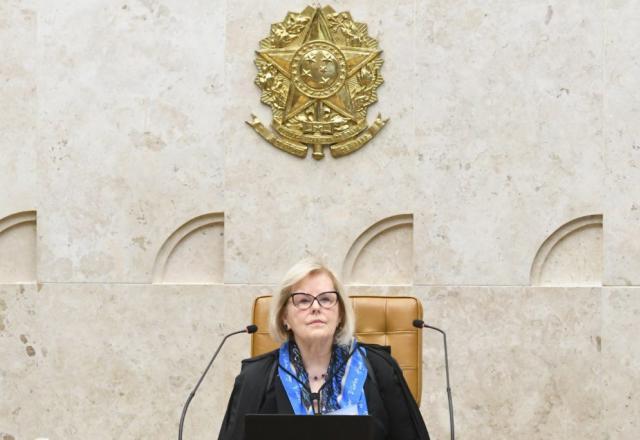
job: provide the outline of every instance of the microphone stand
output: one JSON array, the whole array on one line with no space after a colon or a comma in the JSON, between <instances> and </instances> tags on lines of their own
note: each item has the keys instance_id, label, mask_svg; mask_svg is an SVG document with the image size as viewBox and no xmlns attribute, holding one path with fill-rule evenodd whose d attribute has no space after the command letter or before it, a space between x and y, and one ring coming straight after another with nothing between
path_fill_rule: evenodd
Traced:
<instances>
[{"instance_id":1,"label":"microphone stand","mask_svg":"<svg viewBox=\"0 0 640 440\"><path fill-rule=\"evenodd\" d=\"M179 425L179 434L178 439L182 440L183 429L184 427L184 422L189 405L199 387L213 363L221 349L224 344L229 337L242 333L247 333L251 334L257 331L257 326L253 325L249 325L244 329L227 334L223 339L218 347L208 365L193 390L189 395L183 409Z\"/></svg>"},{"instance_id":2,"label":"microphone stand","mask_svg":"<svg viewBox=\"0 0 640 440\"><path fill-rule=\"evenodd\" d=\"M450 383L449 378L448 356L446 334L443 330L426 324L421 320L414 320L413 323L414 326L420 328L426 328L434 330L442 334L444 343L445 364L446 380L446 387L448 399L449 412L450 426L450 432L451 440L455 440L455 433L454 420L452 398Z\"/></svg>"}]
</instances>

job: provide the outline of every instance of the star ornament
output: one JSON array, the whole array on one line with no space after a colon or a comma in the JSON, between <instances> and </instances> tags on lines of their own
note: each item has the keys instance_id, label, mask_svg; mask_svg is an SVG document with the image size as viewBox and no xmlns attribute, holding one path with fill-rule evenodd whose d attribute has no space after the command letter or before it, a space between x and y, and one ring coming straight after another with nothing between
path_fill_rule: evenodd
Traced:
<instances>
[{"instance_id":1,"label":"star ornament","mask_svg":"<svg viewBox=\"0 0 640 440\"><path fill-rule=\"evenodd\" d=\"M379 115L371 125L366 124L367 107L377 101L377 88L384 82L379 72L383 62L377 41L368 36L366 24L354 22L349 12L336 13L330 6L319 8L308 7L300 13L289 12L283 22L272 25L270 35L260 42L260 49L256 53L256 64L258 71L255 83L262 91L261 102L271 106L273 118L271 132L254 116L249 124L266 140L278 148L300 157L305 157L310 146L313 150L313 157L321 160L324 156L324 147L329 146L333 157L340 157L359 149L374 137L387 122Z\"/></svg>"}]
</instances>

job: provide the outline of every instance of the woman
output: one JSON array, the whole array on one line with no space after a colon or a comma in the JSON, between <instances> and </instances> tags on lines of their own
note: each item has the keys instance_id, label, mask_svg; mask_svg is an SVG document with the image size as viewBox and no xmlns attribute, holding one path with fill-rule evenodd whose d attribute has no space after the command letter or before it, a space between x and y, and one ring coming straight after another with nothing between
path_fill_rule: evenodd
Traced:
<instances>
[{"instance_id":1,"label":"woman","mask_svg":"<svg viewBox=\"0 0 640 440\"><path fill-rule=\"evenodd\" d=\"M354 338L354 315L341 284L333 272L316 259L307 258L294 265L285 276L280 288L272 300L270 315L270 329L272 337L282 344L278 350L243 361L240 375L236 379L218 440L244 440L244 414L290 414L305 415L330 413L368 415L373 416L377 440L429 440L427 430L418 408L396 362L383 347L359 343Z\"/></svg>"}]
</instances>

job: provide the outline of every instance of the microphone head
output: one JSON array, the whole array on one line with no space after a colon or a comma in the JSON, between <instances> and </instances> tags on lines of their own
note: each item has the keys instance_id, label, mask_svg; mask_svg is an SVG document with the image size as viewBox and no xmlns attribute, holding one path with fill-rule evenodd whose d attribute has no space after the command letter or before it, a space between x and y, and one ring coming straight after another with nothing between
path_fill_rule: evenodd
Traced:
<instances>
[{"instance_id":1,"label":"microphone head","mask_svg":"<svg viewBox=\"0 0 640 440\"><path fill-rule=\"evenodd\" d=\"M419 328L423 328L424 326L424 322L423 320L415 319L417 320L413 320L413 326Z\"/></svg>"},{"instance_id":2,"label":"microphone head","mask_svg":"<svg viewBox=\"0 0 640 440\"><path fill-rule=\"evenodd\" d=\"M247 333L251 334L256 332L258 329L258 327L257 326L252 324L252 325L247 326L246 329Z\"/></svg>"}]
</instances>

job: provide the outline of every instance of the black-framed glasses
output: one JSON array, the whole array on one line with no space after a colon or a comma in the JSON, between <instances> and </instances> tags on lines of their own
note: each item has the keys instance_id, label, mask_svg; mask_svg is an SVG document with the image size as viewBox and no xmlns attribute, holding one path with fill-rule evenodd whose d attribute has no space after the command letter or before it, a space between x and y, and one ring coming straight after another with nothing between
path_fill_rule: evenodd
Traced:
<instances>
[{"instance_id":1,"label":"black-framed glasses","mask_svg":"<svg viewBox=\"0 0 640 440\"><path fill-rule=\"evenodd\" d=\"M334 306L338 300L338 292L334 291L327 291L314 296L310 294L302 292L296 292L291 294L290 297L294 306L301 310L306 310L310 308L316 300L321 307L328 309Z\"/></svg>"}]
</instances>

